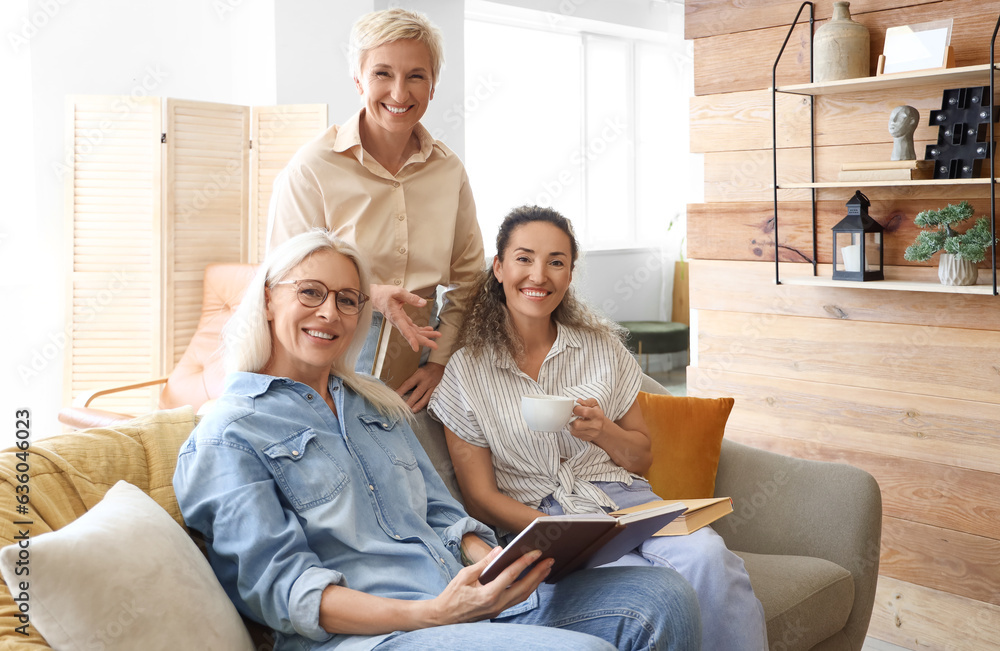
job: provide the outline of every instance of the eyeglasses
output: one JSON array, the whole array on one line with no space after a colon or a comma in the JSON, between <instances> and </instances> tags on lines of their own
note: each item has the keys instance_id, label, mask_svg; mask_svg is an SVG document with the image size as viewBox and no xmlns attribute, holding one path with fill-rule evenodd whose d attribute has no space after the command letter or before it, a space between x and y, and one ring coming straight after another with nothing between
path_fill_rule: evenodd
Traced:
<instances>
[{"instance_id":1,"label":"eyeglasses","mask_svg":"<svg viewBox=\"0 0 1000 651\"><path fill-rule=\"evenodd\" d=\"M338 290L334 292L330 290L321 282L317 280L306 279L277 282L273 285L295 285L298 300L304 306L314 308L322 305L330 294L335 294L335 305L338 311L345 315L357 315L362 309L370 297L358 290L349 288Z\"/></svg>"}]
</instances>

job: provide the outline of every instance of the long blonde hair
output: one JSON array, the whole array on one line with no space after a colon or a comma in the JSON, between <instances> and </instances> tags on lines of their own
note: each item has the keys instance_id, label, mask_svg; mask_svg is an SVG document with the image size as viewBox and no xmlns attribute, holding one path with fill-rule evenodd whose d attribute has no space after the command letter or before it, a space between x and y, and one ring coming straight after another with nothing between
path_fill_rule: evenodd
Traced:
<instances>
[{"instance_id":1,"label":"long blonde hair","mask_svg":"<svg viewBox=\"0 0 1000 651\"><path fill-rule=\"evenodd\" d=\"M349 258L357 269L362 289L369 287L371 278L367 264L355 247L323 229L318 228L293 237L271 251L248 286L240 304L223 330L226 372L259 372L267 365L272 355L272 332L266 316L266 291L285 278L290 271L311 255L320 251L331 251ZM354 368L371 325L373 304L369 300L358 316L358 321L354 336L345 354L336 360L331 368L331 373L341 378L345 385L366 399L383 415L410 420L413 413L395 392L373 377L357 373Z\"/></svg>"},{"instance_id":2,"label":"long blonde hair","mask_svg":"<svg viewBox=\"0 0 1000 651\"><path fill-rule=\"evenodd\" d=\"M506 354L516 361L523 355L523 342L510 318L503 286L497 279L491 265L487 267L469 288L468 301L470 306L460 330L458 345L477 357L485 353L496 355ZM514 209L503 219L496 241L498 259L503 262L511 235L516 228L528 223L541 222L553 224L569 236L571 251L571 269L575 268L579 252L579 247L570 221L553 209L526 205ZM619 325L598 314L582 299L577 298L571 285L551 316L553 321L568 326L619 340L623 340L624 331Z\"/></svg>"}]
</instances>

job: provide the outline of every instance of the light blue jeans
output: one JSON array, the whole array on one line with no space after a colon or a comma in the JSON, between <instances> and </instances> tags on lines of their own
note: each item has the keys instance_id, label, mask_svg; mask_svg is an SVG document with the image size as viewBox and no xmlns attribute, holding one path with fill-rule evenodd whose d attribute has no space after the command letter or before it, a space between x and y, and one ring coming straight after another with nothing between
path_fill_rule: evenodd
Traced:
<instances>
[{"instance_id":1,"label":"light blue jeans","mask_svg":"<svg viewBox=\"0 0 1000 651\"><path fill-rule=\"evenodd\" d=\"M555 584L542 584L538 589L539 605L533 609L484 622L442 626L394 634L374 648L379 651L460 649L468 651L531 649L578 651L619 649L624 651L699 650L701 629L697 600L690 586L674 571L662 568L642 569L627 567L608 567L574 573Z\"/></svg>"},{"instance_id":2,"label":"light blue jeans","mask_svg":"<svg viewBox=\"0 0 1000 651\"><path fill-rule=\"evenodd\" d=\"M676 570L691 584L697 594L703 621L702 638L705 651L759 651L767 649L766 625L762 606L754 593L742 559L728 550L722 538L709 526L686 536L652 537L639 548L616 562L603 567L625 566L667 567ZM628 487L620 482L593 482L623 509L659 499L644 480L635 479ZM550 496L544 499L539 509L550 514L563 514L561 506Z\"/></svg>"}]
</instances>

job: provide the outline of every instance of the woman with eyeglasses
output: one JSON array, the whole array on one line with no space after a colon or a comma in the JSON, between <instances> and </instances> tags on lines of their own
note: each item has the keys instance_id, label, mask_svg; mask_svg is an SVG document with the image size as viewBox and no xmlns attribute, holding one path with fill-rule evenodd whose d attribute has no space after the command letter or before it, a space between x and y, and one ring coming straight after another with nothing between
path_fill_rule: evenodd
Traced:
<instances>
[{"instance_id":1,"label":"woman with eyeglasses","mask_svg":"<svg viewBox=\"0 0 1000 651\"><path fill-rule=\"evenodd\" d=\"M492 530L470 517L451 496L409 426L410 410L398 395L376 379L353 371L371 316L371 303L363 291L370 275L355 248L318 229L295 237L272 251L247 290L224 333L228 374L225 392L181 448L173 481L177 499L187 526L204 534L213 571L241 613L276 630L277 651L311 649L614 649L699 649L701 624L695 595L679 575L668 568L651 573L628 567L580 571L554 584L541 584L552 564L534 552L519 559L492 582L481 584L478 577L498 550Z\"/></svg>"}]
</instances>

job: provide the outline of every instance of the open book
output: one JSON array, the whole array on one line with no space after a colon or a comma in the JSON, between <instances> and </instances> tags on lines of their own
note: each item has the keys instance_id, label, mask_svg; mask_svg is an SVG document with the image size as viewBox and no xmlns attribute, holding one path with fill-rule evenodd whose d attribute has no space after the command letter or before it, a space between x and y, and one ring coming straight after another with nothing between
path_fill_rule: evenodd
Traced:
<instances>
[{"instance_id":1,"label":"open book","mask_svg":"<svg viewBox=\"0 0 1000 651\"><path fill-rule=\"evenodd\" d=\"M672 536L689 534L732 512L733 508L732 498L727 497L695 499L680 500L688 508L685 512L653 535L657 536ZM613 512L611 515L619 516L635 512L641 512L654 507L674 503L660 500Z\"/></svg>"},{"instance_id":2,"label":"open book","mask_svg":"<svg viewBox=\"0 0 1000 651\"><path fill-rule=\"evenodd\" d=\"M485 584L495 579L500 572L524 554L537 549L543 552L541 559L554 558L555 562L546 582L554 583L575 570L591 568L615 561L634 549L681 514L687 508L681 503L658 503L654 506L619 516L601 514L542 516L537 518L506 546L502 552L483 571L479 581Z\"/></svg>"}]
</instances>

